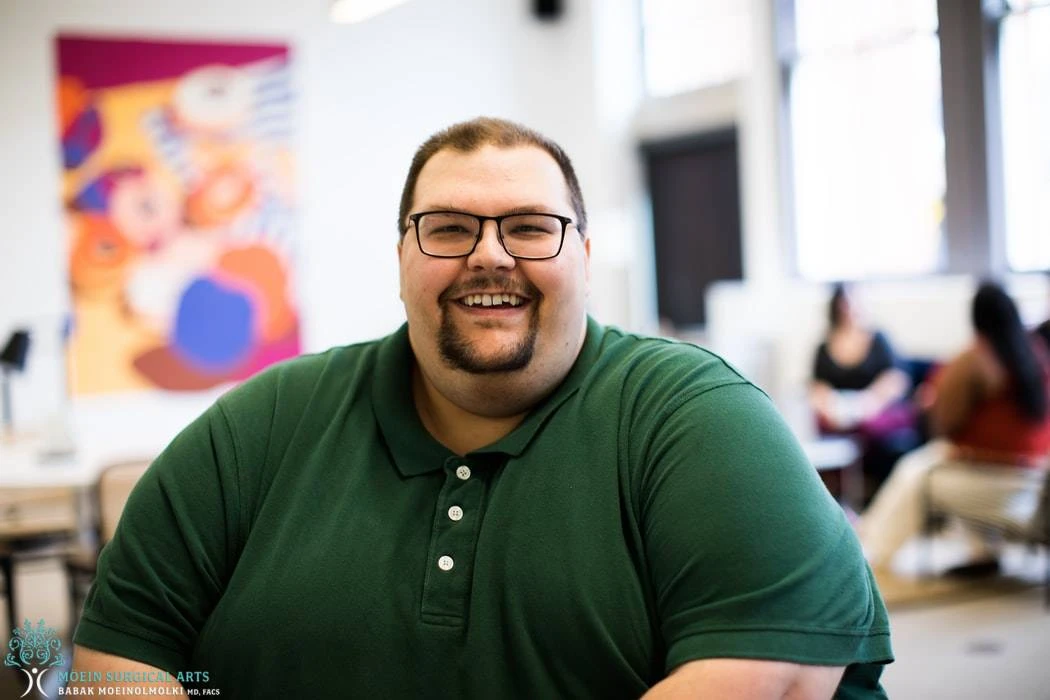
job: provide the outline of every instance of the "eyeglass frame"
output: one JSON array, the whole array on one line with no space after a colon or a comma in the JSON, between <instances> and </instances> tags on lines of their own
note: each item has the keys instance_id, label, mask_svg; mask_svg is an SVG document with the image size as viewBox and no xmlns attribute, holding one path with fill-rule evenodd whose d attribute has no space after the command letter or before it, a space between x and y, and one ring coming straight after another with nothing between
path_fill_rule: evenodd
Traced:
<instances>
[{"instance_id":1,"label":"eyeglass frame","mask_svg":"<svg viewBox=\"0 0 1050 700\"><path fill-rule=\"evenodd\" d=\"M547 212L514 212L496 216L483 216L468 212L449 210L430 210L411 214L407 217L416 232L417 245L421 253L429 257L449 259L468 257L474 253L484 233L484 222L491 220L496 223L497 239L503 249L508 255L517 260L548 260L558 257L564 245L565 236L569 225L577 225L573 218ZM561 222L562 226L560 241L557 249L552 255L541 257L518 256L509 251L503 238L502 221L510 217L539 215L551 217ZM472 246L469 251L458 255L437 255L424 250L420 239L418 222L424 216L434 214L455 214L469 216L477 220L479 224L477 233Z\"/></svg>"}]
</instances>

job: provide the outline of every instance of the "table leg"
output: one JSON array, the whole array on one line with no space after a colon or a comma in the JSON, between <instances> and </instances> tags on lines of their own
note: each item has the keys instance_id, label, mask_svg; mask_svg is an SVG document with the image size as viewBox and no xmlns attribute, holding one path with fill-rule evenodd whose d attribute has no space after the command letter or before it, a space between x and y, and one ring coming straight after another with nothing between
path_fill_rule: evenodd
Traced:
<instances>
[{"instance_id":1,"label":"table leg","mask_svg":"<svg viewBox=\"0 0 1050 700\"><path fill-rule=\"evenodd\" d=\"M14 573L14 562L13 553L6 552L0 555L0 570L4 584L5 604L8 624L8 628L0 638L6 638L20 625L16 618L16 609L14 591L15 586Z\"/></svg>"},{"instance_id":2,"label":"table leg","mask_svg":"<svg viewBox=\"0 0 1050 700\"><path fill-rule=\"evenodd\" d=\"M841 499L859 514L864 507L864 475L862 462L859 457L840 471L841 487Z\"/></svg>"}]
</instances>

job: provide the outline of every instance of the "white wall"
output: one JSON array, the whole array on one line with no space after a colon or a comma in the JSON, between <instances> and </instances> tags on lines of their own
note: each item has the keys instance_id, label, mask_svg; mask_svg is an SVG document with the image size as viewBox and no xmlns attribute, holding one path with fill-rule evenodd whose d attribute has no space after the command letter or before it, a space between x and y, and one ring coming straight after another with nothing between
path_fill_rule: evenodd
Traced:
<instances>
[{"instance_id":1,"label":"white wall","mask_svg":"<svg viewBox=\"0 0 1050 700\"><path fill-rule=\"evenodd\" d=\"M63 391L58 330L68 306L52 91L54 83L53 38L60 31L194 38L285 40L292 43L299 91L298 149L302 210L297 274L306 351L386 334L404 317L397 296L395 209L413 149L436 129L483 113L520 120L545 132L564 145L574 160L588 201L592 238L592 310L600 320L651 333L657 329L651 239L636 150L639 139L657 139L735 124L739 130L745 309L712 316L711 338L724 338L731 355L789 368L793 361L772 358L777 341L760 329L793 317L779 314L793 294L777 184L779 72L772 47L772 0L751 0L753 69L732 83L665 100L642 103L639 11L635 0L570 0L562 20L543 24L529 15L530 0L415 0L358 26L332 25L327 18L328 0L76 0L0 0L0 205L5 225L0 232L0 341L16 325L31 324L37 329L30 371L15 379L16 412L32 428L61 411ZM76 401L72 414L80 443L103 454L153 451L214 398L207 394L123 396ZM910 314L897 321L905 338L943 340L945 318ZM908 285L882 285L890 296L908 293ZM824 290L810 290L810 306L818 309Z\"/></svg>"},{"instance_id":2,"label":"white wall","mask_svg":"<svg viewBox=\"0 0 1050 700\"><path fill-rule=\"evenodd\" d=\"M13 380L20 428L37 428L62 409L63 387L58 333L68 302L52 90L54 83L53 38L59 32L191 38L286 40L292 44L298 90L298 151L302 209L297 275L306 351L383 335L401 323L404 314L397 296L396 213L400 190L413 150L435 129L481 114L509 117L536 127L564 145L577 166L593 221L594 281L592 308L602 320L638 327L648 326L643 277L627 271L639 245L640 197L632 144L623 126L639 92L637 58L607 37L631 37L638 22L631 11L597 13L589 0L574 0L558 23L542 23L532 18L527 0L416 0L360 25L334 25L327 18L328 0L77 0L4 0L0 5L0 149L0 206L6 224L0 234L0 336L19 325L32 325L36 334L29 372ZM76 400L71 412L77 439L89 453L106 457L157 449L216 396L213 392L181 396L145 394ZM606 42L595 39L598 25Z\"/></svg>"}]
</instances>

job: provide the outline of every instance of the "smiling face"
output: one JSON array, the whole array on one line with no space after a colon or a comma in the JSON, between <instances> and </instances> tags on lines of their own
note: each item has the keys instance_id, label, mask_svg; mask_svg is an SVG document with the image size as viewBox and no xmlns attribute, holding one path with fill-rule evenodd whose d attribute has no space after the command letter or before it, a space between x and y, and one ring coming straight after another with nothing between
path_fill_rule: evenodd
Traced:
<instances>
[{"instance_id":1,"label":"smiling face","mask_svg":"<svg viewBox=\"0 0 1050 700\"><path fill-rule=\"evenodd\" d=\"M401 297L407 312L411 344L422 373L439 388L462 381L467 376L498 375L502 378L525 377L545 394L567 375L581 347L585 330L585 308L589 275L589 242L570 224L560 255L548 260L517 260L506 253L498 239L495 222L486 220L476 249L466 258L436 258L421 253L414 225L410 225L399 246ZM504 148L488 145L467 153L449 149L438 151L424 166L416 183L411 212L450 210L489 216L518 212L552 213L575 218L566 182L555 160L544 150L531 146Z\"/></svg>"}]
</instances>

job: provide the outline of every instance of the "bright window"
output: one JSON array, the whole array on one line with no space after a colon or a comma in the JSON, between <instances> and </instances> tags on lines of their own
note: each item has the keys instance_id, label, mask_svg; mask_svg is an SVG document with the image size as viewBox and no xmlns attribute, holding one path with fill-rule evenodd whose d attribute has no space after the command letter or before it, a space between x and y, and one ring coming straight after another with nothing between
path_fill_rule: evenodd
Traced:
<instances>
[{"instance_id":1,"label":"bright window","mask_svg":"<svg viewBox=\"0 0 1050 700\"><path fill-rule=\"evenodd\" d=\"M945 173L936 0L795 0L796 53L790 58L790 109L797 266L802 277L816 280L855 279L923 274L938 271L943 263Z\"/></svg>"},{"instance_id":2,"label":"bright window","mask_svg":"<svg viewBox=\"0 0 1050 700\"><path fill-rule=\"evenodd\" d=\"M644 59L646 87L650 96L660 97L727 82L742 77L751 67L752 23L748 2L717 0L642 0Z\"/></svg>"},{"instance_id":3,"label":"bright window","mask_svg":"<svg viewBox=\"0 0 1050 700\"><path fill-rule=\"evenodd\" d=\"M1050 269L1050 7L1046 4L1013 2L1014 13L1007 15L1002 22L1000 38L1000 68L1007 263L1016 271Z\"/></svg>"}]
</instances>

